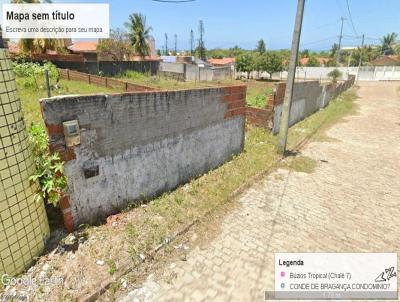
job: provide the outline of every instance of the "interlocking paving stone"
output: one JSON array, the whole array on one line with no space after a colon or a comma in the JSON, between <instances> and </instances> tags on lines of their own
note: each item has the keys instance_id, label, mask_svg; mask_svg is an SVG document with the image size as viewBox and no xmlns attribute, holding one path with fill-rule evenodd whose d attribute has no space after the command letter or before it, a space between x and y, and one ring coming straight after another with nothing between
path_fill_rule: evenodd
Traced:
<instances>
[{"instance_id":1,"label":"interlocking paving stone","mask_svg":"<svg viewBox=\"0 0 400 302\"><path fill-rule=\"evenodd\" d=\"M162 280L144 282L141 289L129 293L125 300L136 298L140 301L262 301L264 290L274 290L274 252L400 252L400 246L400 170L400 101L398 89L399 84L384 82L362 83L358 94L360 98L357 102L360 106L358 114L353 115L329 129L327 133L334 141L309 143L301 153L317 161L317 169L310 174L296 172L280 169L274 172L242 194L239 200L240 206L223 220L220 234L204 249L193 249L187 256L187 261L181 261L168 271L176 273L176 277L170 285Z\"/></svg>"}]
</instances>

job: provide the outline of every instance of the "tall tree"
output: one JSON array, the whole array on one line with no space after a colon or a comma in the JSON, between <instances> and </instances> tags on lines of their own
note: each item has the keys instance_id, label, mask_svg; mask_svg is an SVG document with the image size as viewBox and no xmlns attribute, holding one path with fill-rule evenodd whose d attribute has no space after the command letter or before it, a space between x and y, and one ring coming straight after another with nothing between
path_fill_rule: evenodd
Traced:
<instances>
[{"instance_id":1,"label":"tall tree","mask_svg":"<svg viewBox=\"0 0 400 302\"><path fill-rule=\"evenodd\" d=\"M133 14L129 15L128 22L124 23L128 31L128 36L131 42L132 47L134 53L138 55L142 58L150 54L150 48L149 43L150 33L153 29L151 27L147 27L146 22L146 17L138 12Z\"/></svg>"},{"instance_id":2,"label":"tall tree","mask_svg":"<svg viewBox=\"0 0 400 302\"><path fill-rule=\"evenodd\" d=\"M335 58L337 53L339 49L339 45L336 43L334 43L331 48L330 55L331 58Z\"/></svg>"},{"instance_id":3,"label":"tall tree","mask_svg":"<svg viewBox=\"0 0 400 302\"><path fill-rule=\"evenodd\" d=\"M397 40L398 35L397 34L393 32L386 35L381 39L382 46L382 53L385 55L391 55L395 53L395 48Z\"/></svg>"},{"instance_id":4,"label":"tall tree","mask_svg":"<svg viewBox=\"0 0 400 302\"><path fill-rule=\"evenodd\" d=\"M65 43L64 39L46 39L43 38L39 39L19 39L19 46L23 52L34 53L45 53L49 50L56 50L59 48L65 48ZM50 0L42 0L44 1L36 0L12 0L11 3L22 4L28 4L49 3L53 2Z\"/></svg>"},{"instance_id":5,"label":"tall tree","mask_svg":"<svg viewBox=\"0 0 400 302\"><path fill-rule=\"evenodd\" d=\"M262 71L267 71L270 76L271 80L272 78L272 74L278 72L283 71L284 67L282 57L278 54L275 52L270 51L268 52L267 52L261 56L260 57L259 69Z\"/></svg>"},{"instance_id":6,"label":"tall tree","mask_svg":"<svg viewBox=\"0 0 400 302\"><path fill-rule=\"evenodd\" d=\"M305 50L300 51L300 57L302 58L309 57L310 55L310 51L307 49L303 49Z\"/></svg>"},{"instance_id":7,"label":"tall tree","mask_svg":"<svg viewBox=\"0 0 400 302\"><path fill-rule=\"evenodd\" d=\"M236 59L236 67L237 71L242 72L246 72L247 74L247 78L249 79L251 70L252 71L255 70L256 66L255 68L254 56L250 53L246 53L239 55Z\"/></svg>"},{"instance_id":8,"label":"tall tree","mask_svg":"<svg viewBox=\"0 0 400 302\"><path fill-rule=\"evenodd\" d=\"M261 54L265 53L266 51L266 47L265 43L263 39L260 39L257 44L256 51Z\"/></svg>"},{"instance_id":9,"label":"tall tree","mask_svg":"<svg viewBox=\"0 0 400 302\"><path fill-rule=\"evenodd\" d=\"M100 39L97 47L97 51L102 55L109 56L115 61L120 61L129 60L129 58L132 53L132 49L127 33L121 29L117 28L110 31L110 38L106 39Z\"/></svg>"},{"instance_id":10,"label":"tall tree","mask_svg":"<svg viewBox=\"0 0 400 302\"><path fill-rule=\"evenodd\" d=\"M204 29L204 25L203 20L200 20L199 23L199 36L197 52L198 52L198 57L203 60L206 60L206 50L204 40L204 33L205 33Z\"/></svg>"}]
</instances>

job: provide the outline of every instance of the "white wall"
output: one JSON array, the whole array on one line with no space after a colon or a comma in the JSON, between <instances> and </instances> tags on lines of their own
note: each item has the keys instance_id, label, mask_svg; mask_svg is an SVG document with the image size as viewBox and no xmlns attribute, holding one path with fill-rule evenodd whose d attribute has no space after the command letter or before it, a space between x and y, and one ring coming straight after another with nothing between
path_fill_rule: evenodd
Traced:
<instances>
[{"instance_id":1,"label":"white wall","mask_svg":"<svg viewBox=\"0 0 400 302\"><path fill-rule=\"evenodd\" d=\"M315 79L322 80L329 79L328 73L336 68L341 71L342 75L341 80L346 80L348 77L348 75L356 75L358 78L358 80L365 81L397 80L400 80L400 66L364 66L359 69L356 67L297 67L296 74L296 79ZM274 73L272 78L276 80L285 80L287 77L287 70L279 73ZM265 72L259 73L255 71L251 73L251 78L269 78L269 74ZM237 72L235 77L246 77L246 73Z\"/></svg>"}]
</instances>

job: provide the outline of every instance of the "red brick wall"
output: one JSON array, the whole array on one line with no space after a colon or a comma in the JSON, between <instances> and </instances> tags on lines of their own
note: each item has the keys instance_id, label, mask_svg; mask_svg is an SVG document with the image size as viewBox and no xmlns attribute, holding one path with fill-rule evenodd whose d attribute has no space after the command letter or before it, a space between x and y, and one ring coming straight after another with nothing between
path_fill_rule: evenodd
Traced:
<instances>
[{"instance_id":1,"label":"red brick wall","mask_svg":"<svg viewBox=\"0 0 400 302\"><path fill-rule=\"evenodd\" d=\"M246 107L246 122L257 126L262 127L269 129L271 128L271 125L272 111L266 109L251 107Z\"/></svg>"},{"instance_id":2,"label":"red brick wall","mask_svg":"<svg viewBox=\"0 0 400 302\"><path fill-rule=\"evenodd\" d=\"M229 118L235 116L241 115L245 115L246 101L246 93L247 87L245 86L230 86L232 87L227 87L223 88L225 93L224 94L221 100L228 105L228 109L225 113L225 118Z\"/></svg>"}]
</instances>

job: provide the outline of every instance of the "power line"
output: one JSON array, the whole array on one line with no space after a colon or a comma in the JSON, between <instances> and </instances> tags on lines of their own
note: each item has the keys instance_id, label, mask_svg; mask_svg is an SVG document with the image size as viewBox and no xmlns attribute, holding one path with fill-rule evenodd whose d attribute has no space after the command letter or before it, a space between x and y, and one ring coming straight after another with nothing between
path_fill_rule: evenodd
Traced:
<instances>
[{"instance_id":1,"label":"power line","mask_svg":"<svg viewBox=\"0 0 400 302\"><path fill-rule=\"evenodd\" d=\"M347 7L350 20L352 28L356 36L357 35L358 37L358 34L355 28L352 17L349 4L349 0L346 0Z\"/></svg>"},{"instance_id":2,"label":"power line","mask_svg":"<svg viewBox=\"0 0 400 302\"><path fill-rule=\"evenodd\" d=\"M336 36L333 36L319 40L313 41L311 42L301 43L301 47L302 46L313 44L316 44L322 42L328 41L336 38Z\"/></svg>"},{"instance_id":3,"label":"power line","mask_svg":"<svg viewBox=\"0 0 400 302\"><path fill-rule=\"evenodd\" d=\"M345 11L343 9L338 0L336 0L336 4L339 9L342 13L342 15L346 15Z\"/></svg>"},{"instance_id":4,"label":"power line","mask_svg":"<svg viewBox=\"0 0 400 302\"><path fill-rule=\"evenodd\" d=\"M339 65L340 55L342 41L343 33L343 29L344 21L347 19L343 17L341 17L341 27L339 39L338 49L336 55L336 64Z\"/></svg>"}]
</instances>

